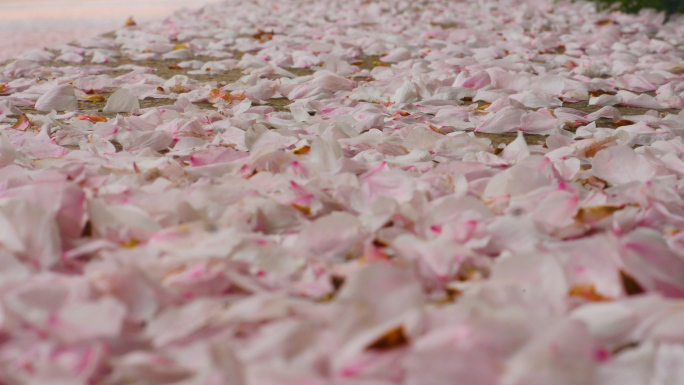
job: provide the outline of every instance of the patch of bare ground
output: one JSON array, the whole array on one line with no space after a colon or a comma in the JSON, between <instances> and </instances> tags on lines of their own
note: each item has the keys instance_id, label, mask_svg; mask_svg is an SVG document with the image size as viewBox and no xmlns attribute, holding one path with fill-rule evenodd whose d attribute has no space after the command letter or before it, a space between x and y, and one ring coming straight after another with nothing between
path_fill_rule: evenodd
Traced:
<instances>
[{"instance_id":1,"label":"patch of bare ground","mask_svg":"<svg viewBox=\"0 0 684 385\"><path fill-rule=\"evenodd\" d=\"M483 109L489 106L492 103L490 103L483 101L471 101L473 100L469 98L465 98L460 101L465 105L472 105L474 104L478 106L478 109Z\"/></svg>"},{"instance_id":2,"label":"patch of bare ground","mask_svg":"<svg viewBox=\"0 0 684 385\"><path fill-rule=\"evenodd\" d=\"M102 93L98 94L103 97L104 100L98 101L92 102L94 101L79 101L79 110L83 110L90 111L94 110L100 112L103 110L106 105L107 100L114 91L110 92Z\"/></svg>"},{"instance_id":3,"label":"patch of bare ground","mask_svg":"<svg viewBox=\"0 0 684 385\"><path fill-rule=\"evenodd\" d=\"M443 29L457 29L463 27L458 23L452 22L454 23L442 23L444 24L436 23L431 23L431 25L435 27L439 27Z\"/></svg>"},{"instance_id":4,"label":"patch of bare ground","mask_svg":"<svg viewBox=\"0 0 684 385\"><path fill-rule=\"evenodd\" d=\"M101 93L105 100L96 102L84 101L78 101L78 112L84 114L96 114L109 119L116 117L119 113L107 113L103 112L104 107L106 106L106 99L114 92L110 92L106 93ZM175 99L165 98L148 98L139 100L140 108L145 109L149 108L173 105L176 101ZM23 114L42 115L47 115L49 112L39 111L31 106L19 106L18 108ZM215 108L213 104L207 101L192 102L192 104L202 109L211 110Z\"/></svg>"},{"instance_id":5,"label":"patch of bare ground","mask_svg":"<svg viewBox=\"0 0 684 385\"><path fill-rule=\"evenodd\" d=\"M112 39L116 38L116 32L114 31L112 31L110 32L105 33L99 36L103 37Z\"/></svg>"},{"instance_id":6,"label":"patch of bare ground","mask_svg":"<svg viewBox=\"0 0 684 385\"><path fill-rule=\"evenodd\" d=\"M299 77L304 76L308 76L313 75L316 71L310 68L285 68L287 71L292 73Z\"/></svg>"},{"instance_id":7,"label":"patch of bare ground","mask_svg":"<svg viewBox=\"0 0 684 385\"><path fill-rule=\"evenodd\" d=\"M603 107L589 105L587 100L574 103L569 103L567 102L563 103L563 107L571 108L587 113L592 113L598 111ZM613 106L618 109L623 117L631 115L642 115L653 109L643 108L631 107L616 105L618 106ZM677 109L660 109L658 110L654 110L662 114L676 114L681 111Z\"/></svg>"},{"instance_id":8,"label":"patch of bare ground","mask_svg":"<svg viewBox=\"0 0 684 385\"><path fill-rule=\"evenodd\" d=\"M482 133L476 132L475 136L479 138L486 138L491 140L493 149L497 149L500 144L504 144L508 145L517 138L517 132L503 133ZM547 137L548 136L533 134L524 134L524 139L528 145L543 145Z\"/></svg>"},{"instance_id":9,"label":"patch of bare ground","mask_svg":"<svg viewBox=\"0 0 684 385\"><path fill-rule=\"evenodd\" d=\"M139 100L141 109L164 106L173 105L176 101L175 99L161 98L150 98L146 99ZM200 101L198 102L193 102L192 104L202 109L214 109L214 105L207 101Z\"/></svg>"},{"instance_id":10,"label":"patch of bare ground","mask_svg":"<svg viewBox=\"0 0 684 385\"><path fill-rule=\"evenodd\" d=\"M223 85L236 82L240 79L243 75L242 71L238 69L233 69L227 71L223 73L207 74L196 74L182 73L189 77L205 83L209 83L213 82L217 84L221 84ZM168 78L173 77L166 72L157 73L157 75L163 78Z\"/></svg>"},{"instance_id":11,"label":"patch of bare ground","mask_svg":"<svg viewBox=\"0 0 684 385\"><path fill-rule=\"evenodd\" d=\"M270 106L276 110L274 111L283 112L288 112L290 111L287 107L293 102L286 98L274 98L267 100L267 101L266 105Z\"/></svg>"},{"instance_id":12,"label":"patch of bare ground","mask_svg":"<svg viewBox=\"0 0 684 385\"><path fill-rule=\"evenodd\" d=\"M364 56L358 61L351 63L361 69L371 70L376 67L381 66L389 66L389 64L380 61L380 56L376 55L372 55L368 56Z\"/></svg>"}]
</instances>

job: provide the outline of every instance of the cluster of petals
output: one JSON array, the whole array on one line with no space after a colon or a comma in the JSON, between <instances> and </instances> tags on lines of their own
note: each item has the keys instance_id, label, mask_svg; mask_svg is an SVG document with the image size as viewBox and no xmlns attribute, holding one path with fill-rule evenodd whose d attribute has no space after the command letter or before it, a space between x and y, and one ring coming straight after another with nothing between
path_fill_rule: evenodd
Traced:
<instances>
[{"instance_id":1,"label":"cluster of petals","mask_svg":"<svg viewBox=\"0 0 684 385\"><path fill-rule=\"evenodd\" d=\"M131 21L115 33L48 50L30 51L0 67L0 383L33 385L148 384L207 385L671 385L684 384L684 113L684 19L645 11L637 15L598 12L593 3L544 0L455 1L355 0L228 0L140 26ZM177 74L163 77L151 63L171 63ZM88 107L105 98L98 94L109 94L101 111ZM492 141L497 135L511 137L507 144ZM287 99L288 106L278 109L272 101Z\"/></svg>"}]
</instances>

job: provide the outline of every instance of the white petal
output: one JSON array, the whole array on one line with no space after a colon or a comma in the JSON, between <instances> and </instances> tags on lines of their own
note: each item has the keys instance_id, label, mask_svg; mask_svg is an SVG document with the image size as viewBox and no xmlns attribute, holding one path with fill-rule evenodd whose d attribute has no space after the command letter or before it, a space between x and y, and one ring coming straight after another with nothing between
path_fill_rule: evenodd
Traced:
<instances>
[{"instance_id":1,"label":"white petal","mask_svg":"<svg viewBox=\"0 0 684 385\"><path fill-rule=\"evenodd\" d=\"M74 110L78 109L78 102L75 93L75 88L71 85L60 85L51 89L40 97L37 101L35 106L35 110L48 112L53 110L58 111Z\"/></svg>"},{"instance_id":2,"label":"white petal","mask_svg":"<svg viewBox=\"0 0 684 385\"><path fill-rule=\"evenodd\" d=\"M127 89L123 88L120 89L110 96L105 107L103 111L106 113L131 112L134 109L139 109L140 105L138 99Z\"/></svg>"}]
</instances>

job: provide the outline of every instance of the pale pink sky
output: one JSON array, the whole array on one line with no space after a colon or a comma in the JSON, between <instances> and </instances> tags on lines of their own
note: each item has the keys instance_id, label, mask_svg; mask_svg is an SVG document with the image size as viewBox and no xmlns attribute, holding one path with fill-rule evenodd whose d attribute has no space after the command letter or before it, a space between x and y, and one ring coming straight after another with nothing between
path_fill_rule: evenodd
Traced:
<instances>
[{"instance_id":1,"label":"pale pink sky","mask_svg":"<svg viewBox=\"0 0 684 385\"><path fill-rule=\"evenodd\" d=\"M140 22L155 18L161 18L180 8L196 8L219 0L52 0L0 0L0 60L12 58L28 50L53 46L84 38L98 35L112 30L122 25L130 15Z\"/></svg>"}]
</instances>

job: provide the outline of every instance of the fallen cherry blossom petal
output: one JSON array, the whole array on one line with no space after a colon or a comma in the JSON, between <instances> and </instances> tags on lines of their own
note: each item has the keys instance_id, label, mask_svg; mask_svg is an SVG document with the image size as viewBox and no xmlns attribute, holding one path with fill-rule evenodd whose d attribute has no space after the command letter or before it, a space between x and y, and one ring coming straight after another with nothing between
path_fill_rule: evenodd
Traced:
<instances>
[{"instance_id":1,"label":"fallen cherry blossom petal","mask_svg":"<svg viewBox=\"0 0 684 385\"><path fill-rule=\"evenodd\" d=\"M129 112L134 109L140 108L138 98L131 94L130 90L123 88L117 91L113 94L107 99L107 103L103 110L106 113Z\"/></svg>"},{"instance_id":2,"label":"fallen cherry blossom petal","mask_svg":"<svg viewBox=\"0 0 684 385\"><path fill-rule=\"evenodd\" d=\"M48 112L53 110L58 111L75 110L79 108L73 85L59 85L53 87L45 93L36 101L35 108L39 111L46 111Z\"/></svg>"}]
</instances>

